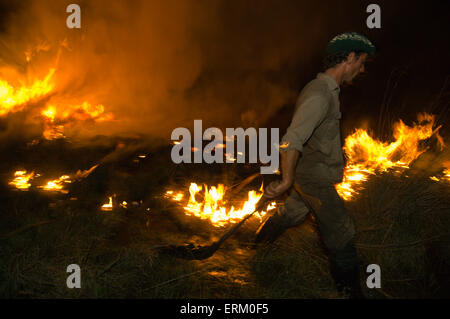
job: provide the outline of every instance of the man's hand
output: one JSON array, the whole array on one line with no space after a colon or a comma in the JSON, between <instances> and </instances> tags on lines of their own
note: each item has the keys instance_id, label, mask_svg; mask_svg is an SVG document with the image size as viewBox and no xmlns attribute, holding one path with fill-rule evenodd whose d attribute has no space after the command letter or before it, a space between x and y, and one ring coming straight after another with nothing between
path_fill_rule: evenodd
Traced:
<instances>
[{"instance_id":1,"label":"man's hand","mask_svg":"<svg viewBox=\"0 0 450 319\"><path fill-rule=\"evenodd\" d=\"M266 188L264 194L265 198L271 199L276 197L282 194L290 188L294 181L295 169L300 153L295 149L291 149L285 152L281 152L281 163L282 181L275 181L269 184Z\"/></svg>"},{"instance_id":2,"label":"man's hand","mask_svg":"<svg viewBox=\"0 0 450 319\"><path fill-rule=\"evenodd\" d=\"M293 184L285 181L273 181L266 187L264 193L264 197L269 198L267 199L272 199L279 196L289 189L291 186Z\"/></svg>"}]
</instances>

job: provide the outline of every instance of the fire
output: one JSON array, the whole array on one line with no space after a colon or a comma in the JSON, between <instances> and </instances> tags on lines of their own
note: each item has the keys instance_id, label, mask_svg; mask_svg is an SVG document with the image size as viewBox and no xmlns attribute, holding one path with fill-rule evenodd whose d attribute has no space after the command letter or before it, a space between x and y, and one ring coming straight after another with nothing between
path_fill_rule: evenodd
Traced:
<instances>
[{"instance_id":1,"label":"fire","mask_svg":"<svg viewBox=\"0 0 450 319\"><path fill-rule=\"evenodd\" d=\"M102 211L112 211L113 209L113 205L112 196L109 196L109 202L105 204L102 205L101 208Z\"/></svg>"},{"instance_id":2,"label":"fire","mask_svg":"<svg viewBox=\"0 0 450 319\"><path fill-rule=\"evenodd\" d=\"M49 140L64 137L64 125L82 121L86 121L90 120L94 122L100 122L112 120L113 118L112 114L104 112L105 108L102 104L92 105L85 101L80 105L66 106L57 108L53 105L50 105L43 109L41 113L44 119L45 126L43 134L44 137Z\"/></svg>"},{"instance_id":3,"label":"fire","mask_svg":"<svg viewBox=\"0 0 450 319\"><path fill-rule=\"evenodd\" d=\"M430 177L431 180L436 181L446 181L450 182L450 161L447 161L443 163L444 168L445 167L440 175L442 176L439 178L435 176Z\"/></svg>"},{"instance_id":4,"label":"fire","mask_svg":"<svg viewBox=\"0 0 450 319\"><path fill-rule=\"evenodd\" d=\"M184 195L183 193L177 193L176 195L175 193L172 197L173 200L176 201L181 201L183 199ZM170 193L170 191L166 192L170 195L174 194L173 193L174 192Z\"/></svg>"},{"instance_id":5,"label":"fire","mask_svg":"<svg viewBox=\"0 0 450 319\"><path fill-rule=\"evenodd\" d=\"M46 109L42 110L41 114L45 117L52 121L54 121L55 116L56 112L55 108L54 106L50 106Z\"/></svg>"},{"instance_id":6,"label":"fire","mask_svg":"<svg viewBox=\"0 0 450 319\"><path fill-rule=\"evenodd\" d=\"M77 104L64 103L63 105L56 105L50 101L51 97L41 110L40 114L44 125L43 137L49 140L64 137L64 126L82 121L103 122L113 120L112 114L105 112L105 107L101 104L92 104L87 101ZM8 113L21 111L26 107L27 103L35 102L41 99L49 97L55 90L56 85L54 80L55 68L51 68L44 79L36 79L30 84L25 83L25 81L20 81L20 86L14 86L5 80L0 79L0 116L6 116Z\"/></svg>"},{"instance_id":7,"label":"fire","mask_svg":"<svg viewBox=\"0 0 450 319\"><path fill-rule=\"evenodd\" d=\"M73 180L79 180L85 178L94 170L98 167L98 164L93 166L89 169L83 171L79 170L74 174L70 175L63 175L61 176L57 179L48 181L47 183L43 185L37 187L47 191L57 191L66 194L68 193L68 191L64 189L64 184L67 183L72 183Z\"/></svg>"},{"instance_id":8,"label":"fire","mask_svg":"<svg viewBox=\"0 0 450 319\"><path fill-rule=\"evenodd\" d=\"M394 132L392 137L396 140L390 143L386 143L373 139L364 129L358 129L351 135L346 138L345 142L344 151L348 158L347 165L344 171L344 177L342 182L336 185L337 192L346 200L350 200L357 192L357 188L361 186L361 182L366 181L369 175L387 171L394 171L399 172L405 169L409 168L409 164L428 149L420 146L420 142L429 138L433 135L435 135L442 149L444 144L442 139L437 132L441 126L434 128L434 116L427 114L418 114L418 122L411 127L404 124L402 120L394 124L393 128Z\"/></svg>"},{"instance_id":9,"label":"fire","mask_svg":"<svg viewBox=\"0 0 450 319\"><path fill-rule=\"evenodd\" d=\"M112 211L118 208L119 207L126 209L128 208L129 203L126 201L119 202L116 194L112 194L114 195L108 197L108 202L102 205L100 208L103 211ZM140 203L138 202L131 202L132 206L139 206ZM145 210L149 211L149 207Z\"/></svg>"},{"instance_id":10,"label":"fire","mask_svg":"<svg viewBox=\"0 0 450 319\"><path fill-rule=\"evenodd\" d=\"M63 175L56 179L48 181L43 185L37 187L45 191L57 191L66 194L69 192L64 189L64 183L71 183L75 180L79 180L85 178L94 170L98 167L98 164L93 166L89 169L83 171L79 170L74 174L70 175ZM16 171L14 175L16 177L8 184L14 186L18 189L24 190L28 190L31 186L30 182L33 178L42 176L39 174L35 174L35 172L28 173L24 170Z\"/></svg>"},{"instance_id":11,"label":"fire","mask_svg":"<svg viewBox=\"0 0 450 319\"><path fill-rule=\"evenodd\" d=\"M335 186L337 191L344 200L351 200L363 186L364 182L372 175L384 172L399 173L409 168L411 163L428 149L420 143L432 136L436 138L442 150L445 145L441 136L437 133L441 126L435 127L434 115L424 114L419 114L417 123L412 126L408 126L401 119L393 125L393 141L389 143L376 140L366 131L362 129L358 129L351 135L347 137L343 148L348 160L345 168L343 181ZM188 202L184 207L186 214L209 220L216 226L223 226L229 222L235 223L254 210L255 206L262 194L251 190L248 194L248 199L240 209L228 208L224 200L225 188L222 184L209 188L205 184L202 202L196 200L203 188L192 182L189 189L190 196ZM175 201L181 201L184 193L171 191L166 192L166 196ZM442 179L450 180L450 167L445 168ZM275 208L275 204L271 204L265 211ZM259 212L260 219L267 212ZM280 148L287 147L284 143ZM431 180L440 180L435 177Z\"/></svg>"},{"instance_id":12,"label":"fire","mask_svg":"<svg viewBox=\"0 0 450 319\"><path fill-rule=\"evenodd\" d=\"M236 157L235 159L231 154L227 153L225 153L225 156L228 161L236 162L234 161L236 161Z\"/></svg>"},{"instance_id":13,"label":"fire","mask_svg":"<svg viewBox=\"0 0 450 319\"><path fill-rule=\"evenodd\" d=\"M449 181L450 181L450 169L445 169L443 173L444 173L444 177Z\"/></svg>"},{"instance_id":14,"label":"fire","mask_svg":"<svg viewBox=\"0 0 450 319\"><path fill-rule=\"evenodd\" d=\"M0 116L12 112L20 111L24 105L28 102L32 101L47 95L49 93L54 89L54 84L51 82L55 69L51 68L49 72L43 80L36 80L30 85L23 85L17 89L4 80L0 79Z\"/></svg>"},{"instance_id":15,"label":"fire","mask_svg":"<svg viewBox=\"0 0 450 319\"><path fill-rule=\"evenodd\" d=\"M27 171L16 171L14 175L16 177L8 184L14 186L18 189L22 190L27 191L31 185L29 182L35 175L35 173L33 172L27 174Z\"/></svg>"},{"instance_id":16,"label":"fire","mask_svg":"<svg viewBox=\"0 0 450 319\"><path fill-rule=\"evenodd\" d=\"M64 189L64 187L63 183L71 183L70 176L66 175L64 175L59 178L51 181L48 181L47 184L38 187L41 188L47 191L58 191L64 193L68 193L68 191Z\"/></svg>"},{"instance_id":17,"label":"fire","mask_svg":"<svg viewBox=\"0 0 450 319\"><path fill-rule=\"evenodd\" d=\"M241 208L237 209L233 206L227 208L226 201L224 200L225 188L223 184L219 184L218 186L211 186L209 189L207 185L199 186L195 183L191 183L189 189L190 196L188 202L184 207L185 212L187 215L194 216L204 219L210 220L214 226L219 227L226 225L228 223L235 223L254 211L259 200L263 194L262 192L259 193L253 190L248 192L248 199L243 204ZM166 191L166 196L172 197L172 200L179 201L183 198L183 193L171 191ZM267 211L274 209L276 205L274 201L268 205L266 211L258 212L254 214L261 218L265 215ZM197 197L199 197L204 186L203 198L202 201L197 201Z\"/></svg>"}]
</instances>

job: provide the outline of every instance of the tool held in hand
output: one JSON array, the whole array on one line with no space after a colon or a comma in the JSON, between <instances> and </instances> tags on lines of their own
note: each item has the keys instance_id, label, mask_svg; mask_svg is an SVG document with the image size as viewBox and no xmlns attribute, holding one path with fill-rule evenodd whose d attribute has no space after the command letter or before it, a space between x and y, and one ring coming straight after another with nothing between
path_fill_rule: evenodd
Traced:
<instances>
[{"instance_id":1,"label":"tool held in hand","mask_svg":"<svg viewBox=\"0 0 450 319\"><path fill-rule=\"evenodd\" d=\"M224 241L234 234L245 222L248 219L255 213L263 210L268 203L272 200L263 195L258 202L254 211L243 218L240 222L235 225L220 238L211 244L206 246L200 245L188 244L179 246L175 245L170 245L159 248L161 252L166 253L179 258L191 260L202 260L210 257L220 248ZM321 204L319 200L309 196L303 192L298 184L294 182L294 188L304 200L309 209L317 209ZM233 193L234 194L238 193L240 190L260 175L260 173L256 173L245 179Z\"/></svg>"},{"instance_id":2,"label":"tool held in hand","mask_svg":"<svg viewBox=\"0 0 450 319\"><path fill-rule=\"evenodd\" d=\"M206 259L210 257L218 250L225 240L226 240L236 232L242 225L248 219L255 213L264 209L265 205L270 201L262 195L256 206L254 211L243 218L240 222L235 225L221 237L221 238L209 245L205 246L190 244L178 246L172 245L167 246L160 248L160 251L164 252L176 257L184 259L193 260L201 260Z\"/></svg>"}]
</instances>

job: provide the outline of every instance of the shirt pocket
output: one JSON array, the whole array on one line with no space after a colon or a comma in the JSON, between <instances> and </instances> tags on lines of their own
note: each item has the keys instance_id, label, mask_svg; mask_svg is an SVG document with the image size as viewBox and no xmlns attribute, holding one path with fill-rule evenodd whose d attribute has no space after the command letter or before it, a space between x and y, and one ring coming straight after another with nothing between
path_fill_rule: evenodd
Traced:
<instances>
[{"instance_id":1,"label":"shirt pocket","mask_svg":"<svg viewBox=\"0 0 450 319\"><path fill-rule=\"evenodd\" d=\"M329 118L328 119L326 137L329 140L334 140L334 139L339 137L340 135L340 128L339 124L341 117L341 112L336 112L332 114L331 114Z\"/></svg>"}]
</instances>

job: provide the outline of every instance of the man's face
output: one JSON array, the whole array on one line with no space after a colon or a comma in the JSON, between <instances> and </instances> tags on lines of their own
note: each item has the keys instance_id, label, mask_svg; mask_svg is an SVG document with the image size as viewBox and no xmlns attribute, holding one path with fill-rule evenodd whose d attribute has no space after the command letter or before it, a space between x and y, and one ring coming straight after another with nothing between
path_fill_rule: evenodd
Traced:
<instances>
[{"instance_id":1,"label":"man's face","mask_svg":"<svg viewBox=\"0 0 450 319\"><path fill-rule=\"evenodd\" d=\"M350 83L351 83L353 79L361 73L364 72L364 64L366 60L368 55L367 53L363 53L357 57L356 56L354 52L352 52L348 57L346 62L346 66L344 74L344 81Z\"/></svg>"}]
</instances>

